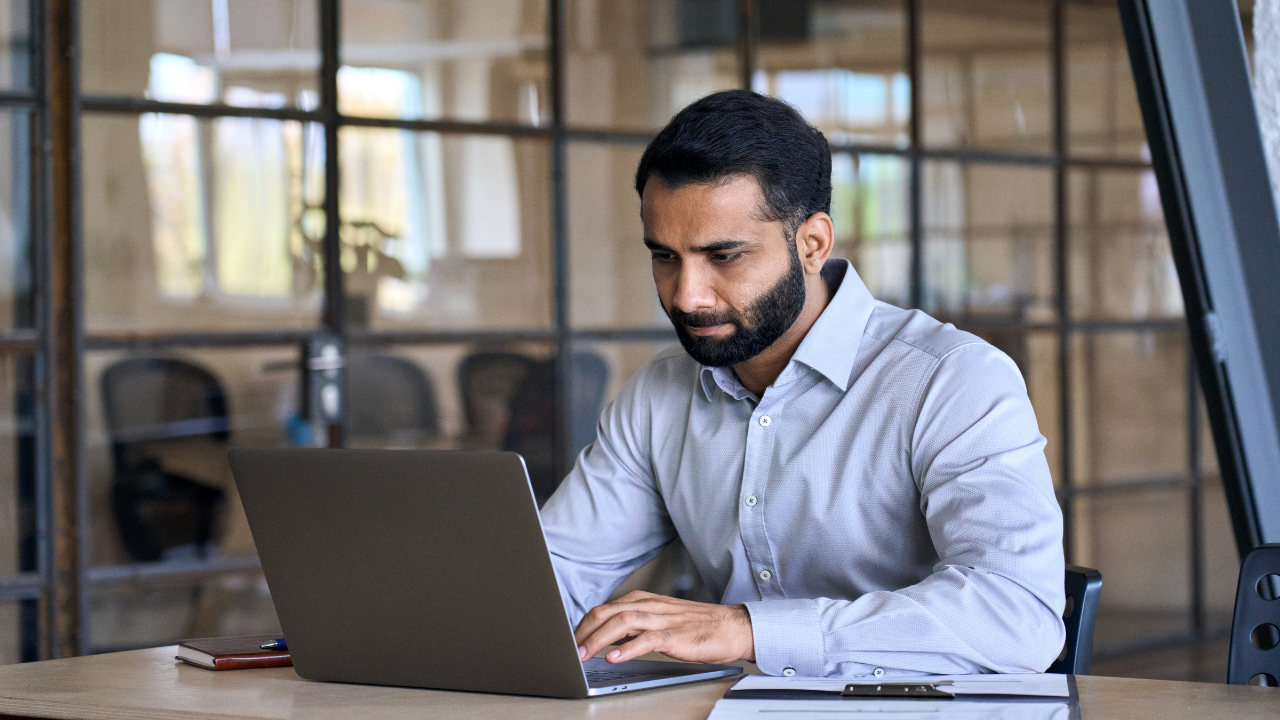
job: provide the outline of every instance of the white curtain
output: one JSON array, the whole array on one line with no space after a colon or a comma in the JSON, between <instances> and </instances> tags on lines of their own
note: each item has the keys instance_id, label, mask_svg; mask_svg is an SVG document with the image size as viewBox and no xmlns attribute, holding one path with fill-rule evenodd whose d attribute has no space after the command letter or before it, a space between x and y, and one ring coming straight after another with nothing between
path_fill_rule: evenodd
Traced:
<instances>
[{"instance_id":1,"label":"white curtain","mask_svg":"<svg viewBox=\"0 0 1280 720\"><path fill-rule=\"evenodd\" d=\"M1273 192L1280 199L1280 0L1256 0L1253 23L1254 45L1253 72L1254 90L1260 125Z\"/></svg>"}]
</instances>

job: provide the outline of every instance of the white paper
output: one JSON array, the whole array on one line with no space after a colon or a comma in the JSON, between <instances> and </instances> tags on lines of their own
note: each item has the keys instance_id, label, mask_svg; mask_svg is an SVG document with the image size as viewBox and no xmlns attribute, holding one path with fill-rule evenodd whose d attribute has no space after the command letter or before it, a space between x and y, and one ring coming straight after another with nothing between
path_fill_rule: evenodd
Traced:
<instances>
[{"instance_id":1,"label":"white paper","mask_svg":"<svg viewBox=\"0 0 1280 720\"><path fill-rule=\"evenodd\" d=\"M998 720L1068 720L1070 712L1067 702L1010 702L902 699L896 700L839 699L823 700L762 700L720 699L706 720L799 720L803 719L836 720L851 718L858 720L941 720L955 718L964 720L994 718Z\"/></svg>"},{"instance_id":2,"label":"white paper","mask_svg":"<svg viewBox=\"0 0 1280 720\"><path fill-rule=\"evenodd\" d=\"M746 675L731 689L735 690L795 690L824 691L838 693L850 684L868 685L914 683L930 684L948 682L952 683L939 688L957 695L1009 695L1054 698L1069 698L1069 690L1066 674L1029 673L1025 674L989 674L941 676L937 675L875 679L853 679Z\"/></svg>"}]
</instances>

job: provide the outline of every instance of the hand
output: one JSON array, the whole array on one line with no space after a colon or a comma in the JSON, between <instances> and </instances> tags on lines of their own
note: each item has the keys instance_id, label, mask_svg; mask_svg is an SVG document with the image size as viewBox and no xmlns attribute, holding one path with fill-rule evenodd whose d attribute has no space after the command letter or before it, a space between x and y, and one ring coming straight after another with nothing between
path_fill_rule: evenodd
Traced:
<instances>
[{"instance_id":1,"label":"hand","mask_svg":"<svg viewBox=\"0 0 1280 720\"><path fill-rule=\"evenodd\" d=\"M592 657L607 645L627 641L605 655L609 663L620 663L650 652L660 652L678 660L723 664L743 659L754 660L754 642L749 613L744 605L731 606L694 602L635 590L613 602L596 607L585 615L575 632L581 661Z\"/></svg>"}]
</instances>

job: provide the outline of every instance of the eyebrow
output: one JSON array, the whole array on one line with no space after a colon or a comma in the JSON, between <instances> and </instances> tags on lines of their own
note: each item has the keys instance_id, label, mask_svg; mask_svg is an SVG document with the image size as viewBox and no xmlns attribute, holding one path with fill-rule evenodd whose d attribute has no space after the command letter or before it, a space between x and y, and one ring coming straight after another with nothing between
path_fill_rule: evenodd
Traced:
<instances>
[{"instance_id":1,"label":"eyebrow","mask_svg":"<svg viewBox=\"0 0 1280 720\"><path fill-rule=\"evenodd\" d=\"M739 249L748 245L747 241L726 239L711 242L703 245L695 246L689 249L695 253L713 253ZM645 246L652 250L672 251L670 248L645 237L644 242Z\"/></svg>"}]
</instances>

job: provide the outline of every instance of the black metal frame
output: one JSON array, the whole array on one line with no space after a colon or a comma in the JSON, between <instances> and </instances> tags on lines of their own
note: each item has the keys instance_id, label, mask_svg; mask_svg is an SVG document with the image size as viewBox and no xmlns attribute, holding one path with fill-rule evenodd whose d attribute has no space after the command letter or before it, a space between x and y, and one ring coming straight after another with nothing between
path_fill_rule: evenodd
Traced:
<instances>
[{"instance_id":1,"label":"black metal frame","mask_svg":"<svg viewBox=\"0 0 1280 720\"><path fill-rule=\"evenodd\" d=\"M421 331L387 332L349 329L344 321L346 312L342 273L325 272L322 322L313 330L176 333L142 332L97 332L81 338L81 350L162 350L221 347L299 347L320 336L341 338L347 345L416 345L532 341L553 344L557 351L559 424L556 440L562 451L568 447L568 352L576 342L667 342L674 333L658 328L576 329L569 322L569 253L566 160L569 143L594 143L632 147L648 143L652 134L570 126L565 124L565 42L562 30L565 0L548 0L549 69L551 124L539 127L507 123L385 119L342 116L337 109L337 80L341 15L339 0L316 0L320 7L320 106L314 110L245 108L219 104L196 105L117 97L79 97L78 88L70 88L81 113L134 116L149 113L168 113L202 118L241 117L297 121L322 125L326 140L324 266L338 268L338 129L346 125L450 134L484 134L547 140L551 149L551 179L554 319L550 327L496 331ZM1074 556L1073 513L1077 497L1184 489L1191 495L1193 626L1201 629L1204 615L1199 493L1202 485L1196 421L1191 423L1188 475L1081 487L1074 482L1072 424L1073 338L1115 333L1184 333L1184 320L1097 320L1073 318L1070 309L1070 236L1067 211L1068 174L1071 169L1145 170L1151 166L1139 160L1071 156L1066 128L1066 8L1072 0L1052 0L1052 149L1047 153L961 148L922 147L921 55L923 0L903 0L906 66L911 88L908 147L844 143L833 144L833 152L901 157L909 166L910 304L919 307L925 298L923 166L929 160L1048 168L1053 171L1056 320L1049 322L971 322L968 329L1050 333L1057 335L1062 464L1057 470L1060 497L1067 520L1067 559ZM83 608L87 591L114 583L161 577L196 578L255 571L253 559L162 563L86 569L53 556L51 539L57 531L78 532L65 514L54 516L49 503L53 486L80 487L82 471L54 476L48 440L42 440L39 468L41 566L38 571L0 579L0 598L49 599L70 593ZM749 89L759 48L757 0L738 0L739 84ZM0 353L32 353L46 359L50 325L43 319L33 328L0 334ZM38 119L48 114L47 80L33 81L31 93L0 92L0 107L26 108ZM81 651L88 650L80 624L51 618L46 610L42 623L43 657L67 653L47 639L72 630L71 643ZM40 27L53 6L71 7L71 25L78 12L75 0L31 0L33 22ZM49 267L50 229L41 227L32 234L41 253L40 269ZM40 188L49 170L49 159L42 152L33 185ZM1193 421L1199 408L1192 379L1188 382L1188 412ZM41 435L49 435L53 410L42 405ZM50 199L35 198L32 218L43 218ZM49 388L52 369L38 362L40 387ZM45 305L55 300L41 283L38 296ZM567 469L567 452L558 452L562 470ZM83 322L76 319L75 336L83 335ZM74 261L66 271L78 283ZM340 425L331 440L341 443ZM72 157L74 177L80 158Z\"/></svg>"},{"instance_id":2,"label":"black metal frame","mask_svg":"<svg viewBox=\"0 0 1280 720\"><path fill-rule=\"evenodd\" d=\"M10 410L20 420L17 441L18 496L9 500L31 505L20 509L19 531L34 541L29 548L20 551L18 575L0 579L0 599L19 602L23 660L50 656L55 639L51 622L54 580L51 571L54 548L51 519L52 499L48 442L51 413L45 403L35 402L37 396L47 397L52 375L49 368L50 310L48 303L48 238L51 156L41 139L48 137L50 112L47 52L52 38L46 33L45 4L37 0L27 0L28 23L27 90L0 91L0 111L14 114L15 128L26 119L27 154L14 168L27 168L27 251L30 296L17 299L15 329L0 333L0 354L19 363L16 407ZM7 272L16 273L19 267L6 268ZM14 178L15 188L24 179Z\"/></svg>"},{"instance_id":3,"label":"black metal frame","mask_svg":"<svg viewBox=\"0 0 1280 720\"><path fill-rule=\"evenodd\" d=\"M1192 341L1241 557L1260 544L1280 541L1280 451L1280 337L1274 320L1280 316L1280 235L1249 78L1248 60L1235 4L1226 0L1160 0L1121 0L1121 8L1142 109L1185 300Z\"/></svg>"}]
</instances>

